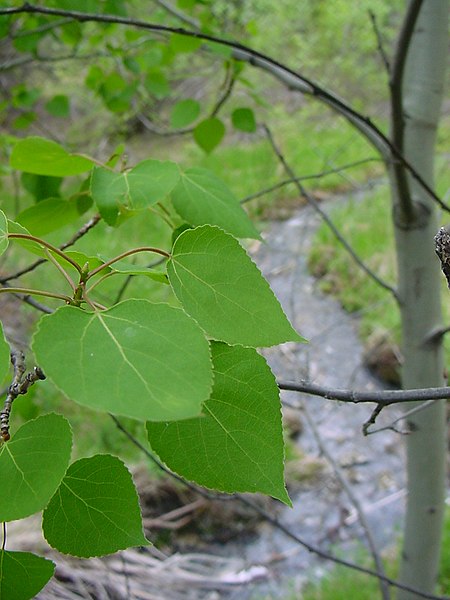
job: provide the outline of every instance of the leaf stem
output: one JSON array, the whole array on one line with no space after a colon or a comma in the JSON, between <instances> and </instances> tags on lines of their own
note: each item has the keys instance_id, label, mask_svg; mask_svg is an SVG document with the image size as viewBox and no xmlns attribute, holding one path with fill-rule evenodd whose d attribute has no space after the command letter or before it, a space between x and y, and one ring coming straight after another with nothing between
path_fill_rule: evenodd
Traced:
<instances>
[{"instance_id":1,"label":"leaf stem","mask_svg":"<svg viewBox=\"0 0 450 600\"><path fill-rule=\"evenodd\" d=\"M72 305L72 300L69 296L52 292L48 292L43 290L37 290L28 288L12 287L4 288L6 287L0 287L0 293L16 293L28 295L33 295L49 297L63 300L68 303Z\"/></svg>"},{"instance_id":2,"label":"leaf stem","mask_svg":"<svg viewBox=\"0 0 450 600\"><path fill-rule=\"evenodd\" d=\"M76 291L76 286L70 276L65 270L51 254L49 250L45 247L45 252L48 258L54 265L67 281L74 292Z\"/></svg>"},{"instance_id":3,"label":"leaf stem","mask_svg":"<svg viewBox=\"0 0 450 600\"><path fill-rule=\"evenodd\" d=\"M83 269L76 262L66 255L63 251L42 239L29 234L16 234L12 233L7 235L9 239L23 239L32 241L36 242L41 245L50 250L71 264L81 275Z\"/></svg>"},{"instance_id":4,"label":"leaf stem","mask_svg":"<svg viewBox=\"0 0 450 600\"><path fill-rule=\"evenodd\" d=\"M127 257L137 253L144 252L151 252L159 254L168 259L170 259L170 254L163 250L157 248L151 247L146 247L145 246L132 249L127 251L106 262L102 265L94 269L88 273L86 277L86 281L104 269L121 260Z\"/></svg>"}]
</instances>

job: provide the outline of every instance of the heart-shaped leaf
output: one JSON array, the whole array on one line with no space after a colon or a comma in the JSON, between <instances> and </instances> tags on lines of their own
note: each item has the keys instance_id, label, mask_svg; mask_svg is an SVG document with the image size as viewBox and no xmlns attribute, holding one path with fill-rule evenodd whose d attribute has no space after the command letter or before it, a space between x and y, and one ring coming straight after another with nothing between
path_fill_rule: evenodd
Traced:
<instances>
[{"instance_id":1,"label":"heart-shaped leaf","mask_svg":"<svg viewBox=\"0 0 450 600\"><path fill-rule=\"evenodd\" d=\"M66 419L60 415L54 414L48 414L26 423L12 436L10 441L4 443L0 448L0 464L1 482L0 505L0 521L11 521L26 517L42 509L52 496L60 483L66 471L70 458L72 443L72 436L70 426Z\"/></svg>"},{"instance_id":2,"label":"heart-shaped leaf","mask_svg":"<svg viewBox=\"0 0 450 600\"><path fill-rule=\"evenodd\" d=\"M175 163L169 161L145 160L132 169L121 173L117 173L101 167L94 169L91 180L91 194L102 216L108 224L115 226L121 205L130 209L142 209L152 205L164 199L171 191L178 181L180 175L178 167Z\"/></svg>"},{"instance_id":3,"label":"heart-shaped leaf","mask_svg":"<svg viewBox=\"0 0 450 600\"><path fill-rule=\"evenodd\" d=\"M290 505L290 501L285 488L283 475L284 463L284 450L279 393L274 376L264 359L253 348L232 347L213 342L212 349L214 376L214 386L210 399L206 401L201 417L174 423L147 423L148 436L151 447L172 470L184 477L206 487L226 492L259 492L271 495Z\"/></svg>"},{"instance_id":4,"label":"heart-shaped leaf","mask_svg":"<svg viewBox=\"0 0 450 600\"><path fill-rule=\"evenodd\" d=\"M225 184L210 171L200 168L191 168L182 173L181 178L171 194L174 207L181 217L192 225L196 226L205 224L216 225L235 236L241 238L251 238L260 239L259 233L237 199Z\"/></svg>"},{"instance_id":5,"label":"heart-shaped leaf","mask_svg":"<svg viewBox=\"0 0 450 600\"><path fill-rule=\"evenodd\" d=\"M216 117L212 117L204 120L199 123L194 130L193 135L196 142L206 153L210 153L215 147L219 145L225 134L225 127L222 121Z\"/></svg>"},{"instance_id":6,"label":"heart-shaped leaf","mask_svg":"<svg viewBox=\"0 0 450 600\"><path fill-rule=\"evenodd\" d=\"M22 552L0 551L0 598L6 600L30 600L36 596L39 591L46 585L53 575L55 568L55 564L49 560L27 552Z\"/></svg>"},{"instance_id":7,"label":"heart-shaped leaf","mask_svg":"<svg viewBox=\"0 0 450 600\"><path fill-rule=\"evenodd\" d=\"M82 405L100 410L143 420L176 420L199 415L202 403L209 397L212 383L212 370L208 344L200 327L181 310L164 304L154 304L144 300L131 299L123 302L106 311L89 312L70 306L61 307L52 314L42 317L33 341L33 349L38 362L46 374L68 397Z\"/></svg>"},{"instance_id":8,"label":"heart-shaped leaf","mask_svg":"<svg viewBox=\"0 0 450 600\"><path fill-rule=\"evenodd\" d=\"M255 347L270 346L288 341L303 341L302 337L293 329L282 310L268 283L236 239L218 228L207 225L184 231L176 240L173 248L172 257L168 262L167 268L170 284L184 308L204 329L211 338L231 344L238 344Z\"/></svg>"},{"instance_id":9,"label":"heart-shaped leaf","mask_svg":"<svg viewBox=\"0 0 450 600\"><path fill-rule=\"evenodd\" d=\"M130 474L123 462L114 456L106 455L96 455L91 457L78 460L70 466L59 488L44 511L43 518L43 530L45 538L52 547L63 553L81 557L101 556L134 546L148 545L142 529L142 522L137 493Z\"/></svg>"}]
</instances>

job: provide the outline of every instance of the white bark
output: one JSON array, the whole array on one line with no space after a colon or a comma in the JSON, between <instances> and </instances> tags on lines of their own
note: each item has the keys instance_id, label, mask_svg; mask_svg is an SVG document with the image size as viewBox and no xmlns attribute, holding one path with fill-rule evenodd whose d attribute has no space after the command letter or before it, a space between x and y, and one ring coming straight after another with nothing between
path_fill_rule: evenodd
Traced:
<instances>
[{"instance_id":1,"label":"white bark","mask_svg":"<svg viewBox=\"0 0 450 600\"><path fill-rule=\"evenodd\" d=\"M403 388L443 386L443 355L441 339L432 343L426 342L427 335L441 324L441 308L440 301L441 275L438 261L435 256L433 239L438 227L435 204L417 183L408 176L409 189L415 215L402 215L402 202L393 180L394 216L396 223L396 236L404 362L403 375ZM445 401L441 401L407 420L414 431L407 439L408 497L400 578L401 582L431 594L435 588L438 570L443 515L446 474L445 466L446 444ZM424 0L411 42L403 82L403 105L405 121L404 142L404 154L429 185L433 187L433 163L435 139L443 93L447 45L448 0ZM416 594L399 591L398 600L416 600Z\"/></svg>"}]
</instances>

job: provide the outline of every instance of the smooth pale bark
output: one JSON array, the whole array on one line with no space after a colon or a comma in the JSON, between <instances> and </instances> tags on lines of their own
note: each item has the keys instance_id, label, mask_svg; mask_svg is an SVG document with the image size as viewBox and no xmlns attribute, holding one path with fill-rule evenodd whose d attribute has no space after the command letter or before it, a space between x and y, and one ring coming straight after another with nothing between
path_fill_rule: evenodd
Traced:
<instances>
[{"instance_id":1,"label":"smooth pale bark","mask_svg":"<svg viewBox=\"0 0 450 600\"><path fill-rule=\"evenodd\" d=\"M392 177L397 253L404 364L403 369L403 388L440 386L444 384L444 369L442 339L427 344L426 338L433 329L441 325L441 276L439 262L435 256L433 239L438 229L435 204L412 179L407 177L414 213L402 210L403 200L399 195L394 174ZM400 578L401 582L425 592L433 593L438 573L446 478L445 460L446 454L446 434L445 401L439 401L430 408L416 414L408 420L412 432L406 439L407 457L408 495ZM429 185L433 186L433 162L436 133L443 93L447 46L448 0L424 0L411 41L403 81L403 104L405 123L403 150L405 155ZM417 595L399 590L398 600L417 600Z\"/></svg>"}]
</instances>

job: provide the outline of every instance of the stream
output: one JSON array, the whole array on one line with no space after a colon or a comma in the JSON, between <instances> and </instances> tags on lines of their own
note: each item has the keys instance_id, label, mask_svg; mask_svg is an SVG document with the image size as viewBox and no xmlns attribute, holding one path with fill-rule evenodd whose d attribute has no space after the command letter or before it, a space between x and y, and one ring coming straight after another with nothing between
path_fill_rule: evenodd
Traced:
<instances>
[{"instance_id":1,"label":"stream","mask_svg":"<svg viewBox=\"0 0 450 600\"><path fill-rule=\"evenodd\" d=\"M299 413L304 427L297 441L298 447L308 457L315 457L325 463L318 476L297 486L292 496L294 509L284 508L278 518L293 532L310 544L327 551L337 551L346 558L351 558L365 540L364 531L359 522L356 510L331 467L322 456L313 429L317 430L322 444L337 464L342 475L346 478L366 515L376 545L380 550L394 543L399 532L404 508L404 454L400 435L390 430L363 437L362 425L370 416L373 406L347 404L292 392L282 392L282 398L294 403L302 402L308 414ZM308 340L308 344L286 344L268 351L265 355L278 379L294 381L303 378L325 386L366 390L381 388L381 384L362 365L362 347L357 334L358 318L344 312L339 303L319 290L317 280L308 274L307 259L314 232L319 224L319 216L309 207L305 207L287 221L273 222L264 233L264 243L253 250L252 254L297 330ZM317 578L330 568L330 563L318 558L271 526L265 524L260 527L258 538L244 547L227 545L226 554L240 556L249 564L266 564L269 578L263 583L252 585L226 596L234 600L251 598L278 599L299 591L306 581ZM377 420L377 427L388 425L399 414L398 409L390 408L383 411ZM311 419L316 426L307 425Z\"/></svg>"}]
</instances>

